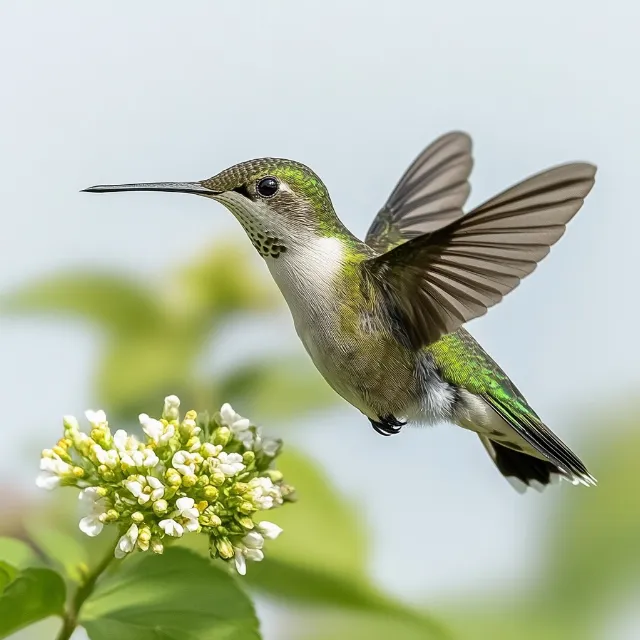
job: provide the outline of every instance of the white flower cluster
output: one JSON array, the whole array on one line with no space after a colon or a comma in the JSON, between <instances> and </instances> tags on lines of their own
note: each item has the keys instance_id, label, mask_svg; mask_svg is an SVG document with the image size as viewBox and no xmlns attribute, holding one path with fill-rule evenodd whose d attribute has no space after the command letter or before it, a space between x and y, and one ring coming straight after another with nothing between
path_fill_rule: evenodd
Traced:
<instances>
[{"instance_id":1,"label":"white flower cluster","mask_svg":"<svg viewBox=\"0 0 640 640\"><path fill-rule=\"evenodd\" d=\"M43 451L37 485L48 490L64 484L81 488L79 498L85 514L78 525L89 536L97 536L107 524L116 524L122 531L114 552L119 559L136 550L162 553L166 541L199 531L209 536L211 556L234 561L238 573L245 575L247 560L262 561L264 539L275 539L281 532L280 527L268 521L254 522L253 514L275 508L292 499L293 489L282 481L282 474L273 467L282 442L263 438L259 430L226 403L212 419L189 410L180 421L178 397L169 395L165 400L162 418L157 420L143 413L138 417L145 436L143 441L121 429L112 434L104 411L87 411L86 416L92 428L89 434L80 431L78 421L70 415L64 418L64 436L54 448Z\"/></svg>"}]
</instances>

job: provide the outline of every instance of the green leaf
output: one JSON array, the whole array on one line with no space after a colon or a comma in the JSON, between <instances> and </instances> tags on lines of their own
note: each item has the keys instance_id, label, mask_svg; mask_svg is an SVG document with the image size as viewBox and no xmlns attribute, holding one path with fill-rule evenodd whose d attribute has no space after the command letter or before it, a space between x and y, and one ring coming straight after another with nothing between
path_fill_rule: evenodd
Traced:
<instances>
[{"instance_id":1,"label":"green leaf","mask_svg":"<svg viewBox=\"0 0 640 640\"><path fill-rule=\"evenodd\" d=\"M160 321L163 313L152 293L130 280L113 275L97 273L82 275L75 273L61 274L36 282L2 298L0 308L5 312L51 312L77 315L85 319L99 323L103 328L118 332L134 332L147 329Z\"/></svg>"},{"instance_id":2,"label":"green leaf","mask_svg":"<svg viewBox=\"0 0 640 640\"><path fill-rule=\"evenodd\" d=\"M281 304L276 286L258 274L256 258L248 243L220 242L208 250L196 261L183 268L177 275L176 282L180 295L181 304L191 318L205 318L210 323L230 314L241 312L273 309Z\"/></svg>"},{"instance_id":3,"label":"green leaf","mask_svg":"<svg viewBox=\"0 0 640 640\"><path fill-rule=\"evenodd\" d=\"M42 568L27 568L18 574L0 595L0 638L6 637L12 633L28 625L52 615L63 615L66 593L65 585L61 576L53 570Z\"/></svg>"},{"instance_id":4,"label":"green leaf","mask_svg":"<svg viewBox=\"0 0 640 640\"><path fill-rule=\"evenodd\" d=\"M0 537L0 560L8 563L16 567L21 568L37 562L36 555L31 547L23 541L14 538L4 537Z\"/></svg>"},{"instance_id":5,"label":"green leaf","mask_svg":"<svg viewBox=\"0 0 640 640\"><path fill-rule=\"evenodd\" d=\"M8 563L4 561L0 561L0 594L9 583L13 581L18 573L18 571L15 567Z\"/></svg>"},{"instance_id":6,"label":"green leaf","mask_svg":"<svg viewBox=\"0 0 640 640\"><path fill-rule=\"evenodd\" d=\"M582 616L560 616L546 608L532 607L527 602L522 606L512 602L510 597L504 594L501 598L491 601L466 600L457 607L444 609L443 614L450 623L454 637L462 639L472 638L498 640L585 640L593 637L594 628L581 628ZM382 636L372 635L372 640Z\"/></svg>"},{"instance_id":7,"label":"green leaf","mask_svg":"<svg viewBox=\"0 0 640 640\"><path fill-rule=\"evenodd\" d=\"M44 555L60 567L71 580L79 582L86 573L89 562L87 549L79 540L59 529L55 529L39 522L27 522L27 530L30 537Z\"/></svg>"},{"instance_id":8,"label":"green leaf","mask_svg":"<svg viewBox=\"0 0 640 640\"><path fill-rule=\"evenodd\" d=\"M269 559L271 549L268 549L266 561L256 564L250 564L247 577L252 585L282 599L288 603L295 602L324 607L331 607L385 616L402 621L405 626L411 629L412 637L441 639L450 637L443 626L430 616L415 610L383 594L360 577L349 578L343 575L284 561ZM370 637L345 634L338 637Z\"/></svg>"},{"instance_id":9,"label":"green leaf","mask_svg":"<svg viewBox=\"0 0 640 640\"><path fill-rule=\"evenodd\" d=\"M628 419L620 418L621 425L607 429L607 437L600 442L596 453L589 457L590 468L600 482L596 488L567 487L557 513L549 522L554 523L550 541L548 581L541 594L550 607L555 606L568 613L580 611L580 615L597 615L615 593L638 582L640 567L640 555L637 550L640 539L640 510L637 506L640 489L640 475L638 471L638 452L640 448L640 424L635 410ZM608 414L602 420L611 423L612 417Z\"/></svg>"},{"instance_id":10,"label":"green leaf","mask_svg":"<svg viewBox=\"0 0 640 640\"><path fill-rule=\"evenodd\" d=\"M264 518L280 525L285 530L280 539L269 545L268 557L339 575L362 577L365 573L365 562L367 547L356 508L339 496L324 472L311 460L301 453L287 448L278 459L278 468L282 471L287 482L295 486L298 500L295 504L271 511Z\"/></svg>"},{"instance_id":11,"label":"green leaf","mask_svg":"<svg viewBox=\"0 0 640 640\"><path fill-rule=\"evenodd\" d=\"M428 629L418 624L410 617L388 616L384 610L377 612L369 612L365 615L361 614L337 615L324 615L314 624L307 624L305 632L299 640L333 640L338 639L395 640L426 640L430 638L449 638L453 637L494 640L498 636L484 635L478 632L462 636L453 636L442 629ZM509 638L521 638L518 634Z\"/></svg>"},{"instance_id":12,"label":"green leaf","mask_svg":"<svg viewBox=\"0 0 640 640\"><path fill-rule=\"evenodd\" d=\"M107 404L115 419L125 416L132 418L142 412L149 412L155 407L161 408L162 399L168 394L177 394L184 403L194 359L200 344L200 338L196 332L173 331L167 330L149 331L142 335L123 336L113 341L99 367L97 385L99 397Z\"/></svg>"},{"instance_id":13,"label":"green leaf","mask_svg":"<svg viewBox=\"0 0 640 640\"><path fill-rule=\"evenodd\" d=\"M342 401L339 395L331 389L307 358L292 356L286 358L264 359L242 365L219 382L219 396L221 401L244 407L246 415L253 415L263 424L295 419L309 412L328 409Z\"/></svg>"},{"instance_id":14,"label":"green leaf","mask_svg":"<svg viewBox=\"0 0 640 640\"><path fill-rule=\"evenodd\" d=\"M266 561L249 565L246 580L255 587L287 601L296 601L317 606L327 606L385 614L407 620L427 638L447 637L440 625L428 616L420 614L388 597L372 586L366 574L366 546L355 508L339 497L326 476L311 460L299 452L287 449L279 459L278 466L288 481L296 487L297 502L264 514L265 519L275 522L284 529L278 540L267 544Z\"/></svg>"},{"instance_id":15,"label":"green leaf","mask_svg":"<svg viewBox=\"0 0 640 640\"><path fill-rule=\"evenodd\" d=\"M80 621L92 640L111 640L116 637L120 640L255 640L260 638L257 619L250 601L229 574L217 568L208 560L183 548L169 548L162 557L146 554L127 560L118 571L106 576L86 602L81 612Z\"/></svg>"},{"instance_id":16,"label":"green leaf","mask_svg":"<svg viewBox=\"0 0 640 640\"><path fill-rule=\"evenodd\" d=\"M376 591L364 581L356 579L352 580L342 575L334 574L320 569L271 558L273 544L267 550L267 559L260 563L250 563L246 579L254 586L286 600L311 603L315 606L330 606L358 610L376 609L385 611L389 609L389 602L383 595Z\"/></svg>"}]
</instances>

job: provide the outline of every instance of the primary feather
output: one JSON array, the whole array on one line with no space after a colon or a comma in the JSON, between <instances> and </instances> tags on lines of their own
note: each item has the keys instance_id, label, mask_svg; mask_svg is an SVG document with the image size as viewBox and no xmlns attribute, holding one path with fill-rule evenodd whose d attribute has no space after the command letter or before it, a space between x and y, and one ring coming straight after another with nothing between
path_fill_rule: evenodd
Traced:
<instances>
[{"instance_id":1,"label":"primary feather","mask_svg":"<svg viewBox=\"0 0 640 640\"><path fill-rule=\"evenodd\" d=\"M504 192L439 230L419 236L367 261L363 265L388 301L404 320L414 347L418 348L460 328L463 324L483 314L517 286L549 252L550 248L564 233L566 224L580 208L594 183L595 166L584 163L575 163L554 168L532 177Z\"/></svg>"},{"instance_id":2,"label":"primary feather","mask_svg":"<svg viewBox=\"0 0 640 640\"><path fill-rule=\"evenodd\" d=\"M463 208L470 192L469 176L473 166L471 138L464 132L451 132L440 137L425 149L414 161L401 178L383 207L377 215L366 235L365 242L380 253L400 243L423 234L432 232L449 224L463 215Z\"/></svg>"}]
</instances>

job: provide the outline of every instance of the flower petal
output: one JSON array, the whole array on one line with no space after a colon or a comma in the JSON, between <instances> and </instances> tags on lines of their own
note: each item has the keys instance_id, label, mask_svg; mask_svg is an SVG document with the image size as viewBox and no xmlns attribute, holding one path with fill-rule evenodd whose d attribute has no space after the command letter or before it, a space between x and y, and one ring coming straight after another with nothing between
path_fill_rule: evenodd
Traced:
<instances>
[{"instance_id":1,"label":"flower petal","mask_svg":"<svg viewBox=\"0 0 640 640\"><path fill-rule=\"evenodd\" d=\"M264 543L264 539L262 535L255 531L251 531L242 538L242 542L250 549L261 549Z\"/></svg>"},{"instance_id":2,"label":"flower petal","mask_svg":"<svg viewBox=\"0 0 640 640\"><path fill-rule=\"evenodd\" d=\"M249 560L258 562L264 559L264 554L261 550L257 549L247 549L245 552L246 559Z\"/></svg>"},{"instance_id":3,"label":"flower petal","mask_svg":"<svg viewBox=\"0 0 640 640\"><path fill-rule=\"evenodd\" d=\"M143 487L141 483L137 481L126 481L124 484L127 489L133 496L137 498L141 496L143 489Z\"/></svg>"},{"instance_id":4,"label":"flower petal","mask_svg":"<svg viewBox=\"0 0 640 640\"><path fill-rule=\"evenodd\" d=\"M239 575L246 575L246 564L245 557L242 550L238 548L234 548L235 553L234 554L235 567Z\"/></svg>"},{"instance_id":5,"label":"flower petal","mask_svg":"<svg viewBox=\"0 0 640 640\"><path fill-rule=\"evenodd\" d=\"M36 486L43 489L48 490L52 490L56 488L60 485L61 478L48 472L42 472L37 476L36 481Z\"/></svg>"},{"instance_id":6,"label":"flower petal","mask_svg":"<svg viewBox=\"0 0 640 640\"><path fill-rule=\"evenodd\" d=\"M184 511L193 508L194 504L194 499L187 497L180 497L176 502L176 506L182 515Z\"/></svg>"},{"instance_id":7,"label":"flower petal","mask_svg":"<svg viewBox=\"0 0 640 640\"><path fill-rule=\"evenodd\" d=\"M173 519L166 519L159 522L159 526L165 533L167 535L175 537L181 537L184 531L183 527Z\"/></svg>"},{"instance_id":8,"label":"flower petal","mask_svg":"<svg viewBox=\"0 0 640 640\"><path fill-rule=\"evenodd\" d=\"M267 539L275 539L282 533L283 529L276 524L268 521L262 521L258 523L257 527L260 533Z\"/></svg>"},{"instance_id":9,"label":"flower petal","mask_svg":"<svg viewBox=\"0 0 640 640\"><path fill-rule=\"evenodd\" d=\"M100 534L102 530L104 525L97 517L93 516L87 516L82 518L79 522L79 528L82 532L91 537L94 537Z\"/></svg>"}]
</instances>

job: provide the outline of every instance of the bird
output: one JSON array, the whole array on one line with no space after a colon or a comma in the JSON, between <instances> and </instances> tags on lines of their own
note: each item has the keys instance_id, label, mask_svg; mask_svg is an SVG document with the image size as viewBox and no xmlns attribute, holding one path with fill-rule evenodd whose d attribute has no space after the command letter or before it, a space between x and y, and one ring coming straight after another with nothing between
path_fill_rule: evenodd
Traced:
<instances>
[{"instance_id":1,"label":"bird","mask_svg":"<svg viewBox=\"0 0 640 640\"><path fill-rule=\"evenodd\" d=\"M467 212L463 211L470 192L469 178L474 163L471 137L463 131L451 131L428 145L409 166L375 217L363 241L350 232L337 215L325 183L308 167L298 161L269 157L244 161L201 181L98 185L82 190L95 193L137 191L188 193L208 198L221 204L233 214L264 261L290 309L296 332L319 372L336 393L366 416L377 433L385 437L400 433L405 425L450 423L475 433L498 470L521 493L530 487L539 491L560 479L590 487L597 483L584 464L541 419L508 376L471 335L464 325L486 313L533 271L560 238L595 183L596 165L584 162L564 163L529 177Z\"/></svg>"}]
</instances>

